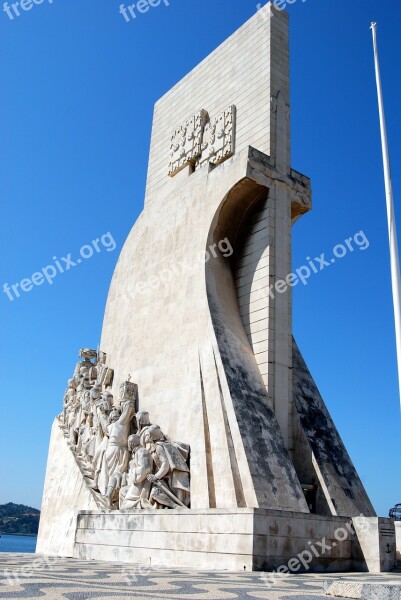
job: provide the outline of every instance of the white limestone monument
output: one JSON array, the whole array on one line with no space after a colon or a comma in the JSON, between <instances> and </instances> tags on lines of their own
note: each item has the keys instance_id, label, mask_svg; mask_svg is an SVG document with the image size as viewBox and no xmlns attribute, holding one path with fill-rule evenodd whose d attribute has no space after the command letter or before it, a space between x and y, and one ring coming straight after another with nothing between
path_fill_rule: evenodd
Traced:
<instances>
[{"instance_id":1,"label":"white limestone monument","mask_svg":"<svg viewBox=\"0 0 401 600\"><path fill-rule=\"evenodd\" d=\"M63 413L53 423L37 551L44 554L170 566L241 570L275 569L293 559L291 570L390 570L395 562L394 522L377 516L292 335L291 225L311 208L310 180L291 167L288 15L269 3L156 103L154 117L144 209L133 228L119 257L107 300L100 351L83 348L64 397Z\"/></svg>"}]
</instances>

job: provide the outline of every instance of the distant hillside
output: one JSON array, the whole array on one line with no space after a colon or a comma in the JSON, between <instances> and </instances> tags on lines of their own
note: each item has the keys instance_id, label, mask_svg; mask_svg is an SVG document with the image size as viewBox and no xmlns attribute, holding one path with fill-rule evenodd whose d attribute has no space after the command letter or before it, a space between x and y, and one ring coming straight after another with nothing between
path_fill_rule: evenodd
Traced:
<instances>
[{"instance_id":1,"label":"distant hillside","mask_svg":"<svg viewBox=\"0 0 401 600\"><path fill-rule=\"evenodd\" d=\"M23 505L20 505L12 503L8 503L0 506L0 534L37 534L38 530L40 511L34 508Z\"/></svg>"}]
</instances>

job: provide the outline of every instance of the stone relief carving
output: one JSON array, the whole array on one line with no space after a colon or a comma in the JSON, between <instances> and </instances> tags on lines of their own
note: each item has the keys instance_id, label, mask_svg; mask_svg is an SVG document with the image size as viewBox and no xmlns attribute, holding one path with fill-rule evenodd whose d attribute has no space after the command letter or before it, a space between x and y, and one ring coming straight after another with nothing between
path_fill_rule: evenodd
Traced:
<instances>
[{"instance_id":1,"label":"stone relief carving","mask_svg":"<svg viewBox=\"0 0 401 600\"><path fill-rule=\"evenodd\" d=\"M171 138L169 175L173 176L188 165L198 167L207 164L217 165L231 157L234 153L236 108L233 104L215 118L209 119L208 113L204 110L199 111L182 125L173 132Z\"/></svg>"},{"instance_id":2,"label":"stone relief carving","mask_svg":"<svg viewBox=\"0 0 401 600\"><path fill-rule=\"evenodd\" d=\"M77 363L73 377L69 380L63 401L63 411L58 418L67 442L88 484L92 488L99 506L106 508L131 510L190 508L190 448L187 444L172 442L162 431L159 425L151 423L149 413L144 410L137 412L138 396L138 386L131 381L131 375L118 387L119 395L116 403L110 389L115 371L106 365L107 354L84 348L79 355L82 360Z\"/></svg>"},{"instance_id":3,"label":"stone relief carving","mask_svg":"<svg viewBox=\"0 0 401 600\"><path fill-rule=\"evenodd\" d=\"M169 175L174 176L185 167L195 163L197 159L201 154L201 147L203 132L207 117L206 111L200 110L172 133L170 149L170 160Z\"/></svg>"},{"instance_id":4,"label":"stone relief carving","mask_svg":"<svg viewBox=\"0 0 401 600\"><path fill-rule=\"evenodd\" d=\"M214 165L218 165L226 160L234 154L234 147L235 117L236 113L235 106L231 106L224 111L216 118L209 121L206 125L204 131L204 135L202 145L202 153L197 164L201 165L208 162Z\"/></svg>"}]
</instances>

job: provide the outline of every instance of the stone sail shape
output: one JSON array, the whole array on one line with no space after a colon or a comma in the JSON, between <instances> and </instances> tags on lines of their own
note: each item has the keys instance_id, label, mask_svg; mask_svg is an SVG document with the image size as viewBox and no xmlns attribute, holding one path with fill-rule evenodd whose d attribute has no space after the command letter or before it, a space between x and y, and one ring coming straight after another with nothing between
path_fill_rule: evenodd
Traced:
<instances>
[{"instance_id":1,"label":"stone sail shape","mask_svg":"<svg viewBox=\"0 0 401 600\"><path fill-rule=\"evenodd\" d=\"M310 449L309 461L326 500L330 514L337 516L344 516L355 517L361 515L373 518L376 514L367 494L315 383L301 354L294 340L293 354L294 374L294 405Z\"/></svg>"},{"instance_id":2,"label":"stone sail shape","mask_svg":"<svg viewBox=\"0 0 401 600\"><path fill-rule=\"evenodd\" d=\"M218 355L222 365L227 388L227 397L225 401L233 413L233 424L230 431L239 430L258 506L268 508L288 506L290 501L297 501L299 512L308 512L302 490L291 461L276 415L261 374L261 366L258 362L258 353L251 347L244 323L244 317L239 306L237 256L241 261L243 242L243 223L247 224L250 216L259 211L259 205L265 206L264 200L270 191L265 187L245 177L229 191L214 218L208 240L209 248L218 240L231 239L233 254L230 261L224 255L206 263L206 282L210 314L218 346ZM253 263L246 288L252 295L252 279L258 283L260 270ZM266 287L269 276L267 272L261 277ZM272 188L275 184L266 177L266 185ZM266 298L266 289L263 289L262 301ZM270 203L274 203L274 195L272 191ZM251 151L251 155L256 159L257 153ZM262 321L267 323L266 315ZM259 165L262 174L263 166Z\"/></svg>"},{"instance_id":3,"label":"stone sail shape","mask_svg":"<svg viewBox=\"0 0 401 600\"><path fill-rule=\"evenodd\" d=\"M267 391L241 322L231 270L231 233L219 219L222 206L231 213L230 219L241 217L260 192L270 193L272 208L278 203L285 208L285 216L277 212L277 222L285 221L288 243L290 226L290 205L299 182L280 175L269 156L275 154L276 116L272 109L272 96L286 102L288 95L288 16L284 13L271 15L269 7L248 22L156 104L153 127L145 207L123 249L113 279L108 298L101 341L114 367L117 380L133 370L139 389L139 408L142 400L156 420L161 420L175 440L185 431L191 450L191 471L197 474L191 481L191 504L192 508L223 507L260 507L309 512L288 451L288 419L290 384L287 367L285 385L276 387L284 390L283 426L276 416L282 400L277 399L277 409L269 401ZM225 304L225 289L214 290L220 276L230 278L230 296ZM301 203L307 203L307 185L298 193ZM276 190L275 180L280 176L286 191ZM217 325L220 318L224 335L228 336L225 343ZM276 366L277 378L282 377L280 363ZM288 301L282 311L289 315ZM233 89L232 81L242 82ZM287 344L287 363L291 357ZM283 161L288 151L280 152ZM233 70L227 70L227 64L233 64Z\"/></svg>"},{"instance_id":4,"label":"stone sail shape","mask_svg":"<svg viewBox=\"0 0 401 600\"><path fill-rule=\"evenodd\" d=\"M374 516L375 512L322 398L294 340L293 345L293 403L290 403L289 418L290 447L297 474L312 501L312 512L341 516ZM271 204L267 193L261 192L260 196L243 215L242 221L237 229L235 251L232 267L238 304L242 322L258 366L270 400L274 403L271 372L269 377L268 351L273 342L271 324L274 319L274 311L269 300L269 264L272 260L270 224L272 220ZM270 293L278 294L273 288Z\"/></svg>"},{"instance_id":5,"label":"stone sail shape","mask_svg":"<svg viewBox=\"0 0 401 600\"><path fill-rule=\"evenodd\" d=\"M120 254L108 297L101 342L115 368L117 381L134 370L139 392L139 409L143 403L157 420L162 420L172 437L179 440L185 430L191 451L191 507L196 508L254 507L309 512L304 492L314 486L322 498L322 511L332 512L316 471L304 472L300 466L306 453L312 461L311 450L293 401L293 366L291 289L271 296L268 289L291 272L291 224L311 208L310 180L290 167L288 14L268 6L242 27L155 105L145 207Z\"/></svg>"}]
</instances>

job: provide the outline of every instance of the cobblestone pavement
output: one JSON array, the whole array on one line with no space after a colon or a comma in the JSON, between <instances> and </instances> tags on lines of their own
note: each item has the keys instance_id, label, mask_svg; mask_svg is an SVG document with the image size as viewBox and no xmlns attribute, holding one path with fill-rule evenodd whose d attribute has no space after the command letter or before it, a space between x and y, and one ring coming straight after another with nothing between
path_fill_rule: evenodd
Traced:
<instances>
[{"instance_id":1,"label":"cobblestone pavement","mask_svg":"<svg viewBox=\"0 0 401 600\"><path fill-rule=\"evenodd\" d=\"M111 597L122 598L136 598L146 600L253 600L257 599L286 600L293 598L297 600L327 600L331 597L324 595L323 582L341 579L371 583L383 582L401 585L401 574L376 575L362 574L312 574L283 576L271 585L263 580L264 573L201 572L193 570L150 568L141 566L93 561L89 562L72 559L61 559L41 557L33 554L16 554L0 553L0 599L37 598L45 600L106 600Z\"/></svg>"}]
</instances>

